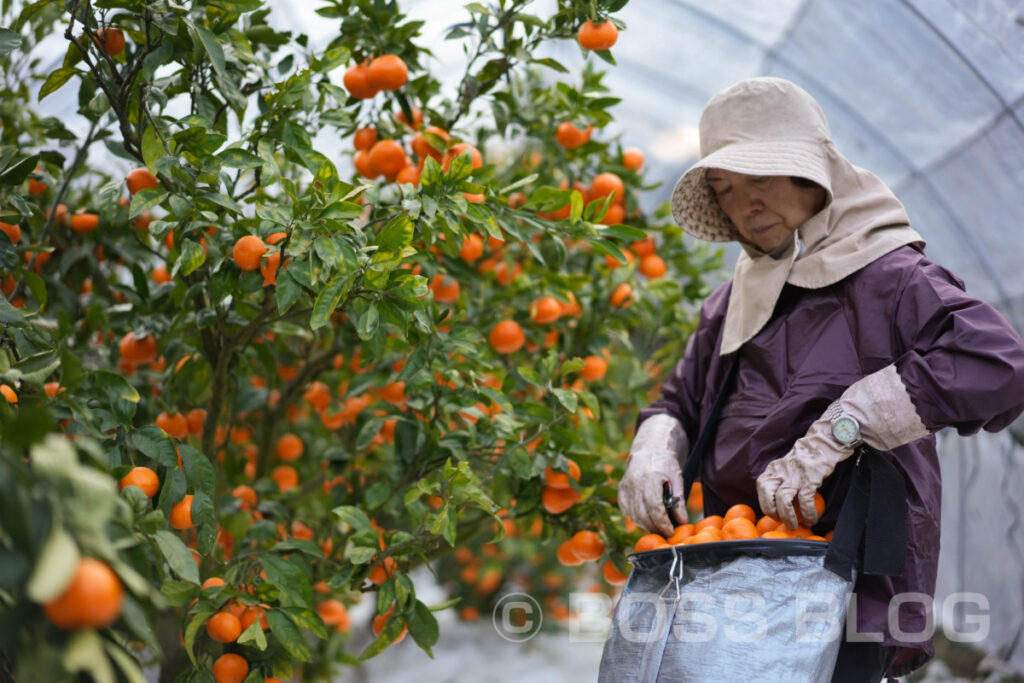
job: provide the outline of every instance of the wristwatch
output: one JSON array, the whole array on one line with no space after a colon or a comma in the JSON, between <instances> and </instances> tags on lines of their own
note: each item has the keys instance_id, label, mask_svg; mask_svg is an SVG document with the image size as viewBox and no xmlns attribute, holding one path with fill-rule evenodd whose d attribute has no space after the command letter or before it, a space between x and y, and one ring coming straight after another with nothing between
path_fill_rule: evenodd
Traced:
<instances>
[{"instance_id":1,"label":"wristwatch","mask_svg":"<svg viewBox=\"0 0 1024 683\"><path fill-rule=\"evenodd\" d=\"M826 411L825 417L830 420L832 437L841 444L854 450L864 443L861 434L859 422L852 416L845 412L840 402L835 400Z\"/></svg>"}]
</instances>

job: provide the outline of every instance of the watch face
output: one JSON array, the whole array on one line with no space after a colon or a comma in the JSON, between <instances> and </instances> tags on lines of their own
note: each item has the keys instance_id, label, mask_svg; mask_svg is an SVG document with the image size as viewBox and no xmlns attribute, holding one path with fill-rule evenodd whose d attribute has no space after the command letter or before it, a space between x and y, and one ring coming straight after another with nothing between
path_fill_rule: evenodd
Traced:
<instances>
[{"instance_id":1,"label":"watch face","mask_svg":"<svg viewBox=\"0 0 1024 683\"><path fill-rule=\"evenodd\" d=\"M832 423L832 434L839 442L848 445L856 441L860 436L859 424L852 418L844 416L839 418Z\"/></svg>"}]
</instances>

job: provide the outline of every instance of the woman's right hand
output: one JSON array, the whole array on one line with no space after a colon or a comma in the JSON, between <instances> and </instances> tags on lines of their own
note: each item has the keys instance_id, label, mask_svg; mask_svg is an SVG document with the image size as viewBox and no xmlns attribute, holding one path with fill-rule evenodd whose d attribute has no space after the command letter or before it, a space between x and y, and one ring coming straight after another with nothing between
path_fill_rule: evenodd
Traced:
<instances>
[{"instance_id":1,"label":"woman's right hand","mask_svg":"<svg viewBox=\"0 0 1024 683\"><path fill-rule=\"evenodd\" d=\"M674 528L664 504L663 495L664 484L669 483L674 496L680 496L675 509L676 517L681 520L686 518L685 503L682 499L683 485L680 454L687 451L687 438L681 424L673 416L662 414L651 417L644 421L637 430L627 463L626 471L618 486L618 502L621 512L639 526L667 537L673 533Z\"/></svg>"}]
</instances>

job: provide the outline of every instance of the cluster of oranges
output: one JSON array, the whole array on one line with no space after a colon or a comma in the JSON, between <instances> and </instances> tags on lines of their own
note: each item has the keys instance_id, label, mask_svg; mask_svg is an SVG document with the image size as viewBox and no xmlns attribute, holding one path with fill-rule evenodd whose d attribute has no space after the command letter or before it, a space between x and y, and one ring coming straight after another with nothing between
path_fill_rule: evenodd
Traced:
<instances>
[{"instance_id":1,"label":"cluster of oranges","mask_svg":"<svg viewBox=\"0 0 1024 683\"><path fill-rule=\"evenodd\" d=\"M408 81L408 69L406 63L399 56L392 54L386 54L350 67L343 76L343 83L346 89L353 98L360 99L367 99L372 98L381 91L392 91L401 88Z\"/></svg>"},{"instance_id":2,"label":"cluster of oranges","mask_svg":"<svg viewBox=\"0 0 1024 683\"><path fill-rule=\"evenodd\" d=\"M676 527L673 534L667 538L657 533L646 534L639 539L635 545L634 550L640 552L683 544L695 544L729 540L776 539L798 539L822 541L831 541L832 531L824 536L817 535L805 525L805 521L802 515L798 514L799 526L795 529L790 529L785 523L774 517L765 515L758 518L753 508L745 504L736 504L729 508L724 516L718 515L705 516L695 523L682 524ZM819 515L824 511L824 501L820 494L815 493L814 503Z\"/></svg>"}]
</instances>

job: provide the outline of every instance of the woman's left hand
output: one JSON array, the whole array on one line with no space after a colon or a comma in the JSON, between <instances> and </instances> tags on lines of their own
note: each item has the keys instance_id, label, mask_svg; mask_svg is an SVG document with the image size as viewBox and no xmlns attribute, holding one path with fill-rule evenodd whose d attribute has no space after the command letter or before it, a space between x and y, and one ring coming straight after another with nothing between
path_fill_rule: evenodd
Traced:
<instances>
[{"instance_id":1,"label":"woman's left hand","mask_svg":"<svg viewBox=\"0 0 1024 683\"><path fill-rule=\"evenodd\" d=\"M807 526L815 524L819 518L814 502L814 494L838 463L851 455L855 449L841 444L831 436L831 421L823 417L812 424L806 435L797 441L788 454L770 463L756 481L759 503L763 513L780 519L792 529L796 529L799 524L794 506L794 498Z\"/></svg>"}]
</instances>

